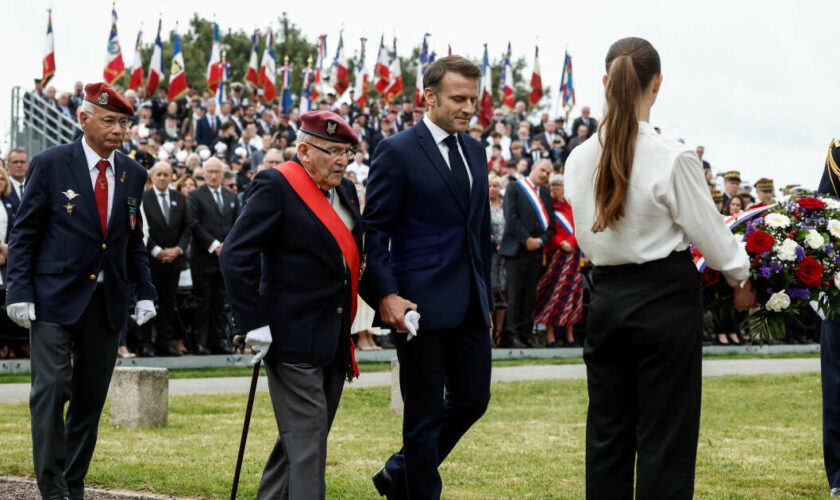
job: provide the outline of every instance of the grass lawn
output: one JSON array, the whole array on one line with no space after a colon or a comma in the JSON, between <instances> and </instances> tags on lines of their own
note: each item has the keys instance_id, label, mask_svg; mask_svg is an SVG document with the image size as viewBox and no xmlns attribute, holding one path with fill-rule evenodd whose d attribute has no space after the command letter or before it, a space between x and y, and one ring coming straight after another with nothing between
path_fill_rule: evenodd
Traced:
<instances>
[{"instance_id":1,"label":"grass lawn","mask_svg":"<svg viewBox=\"0 0 840 500\"><path fill-rule=\"evenodd\" d=\"M229 377L237 376L251 377L253 368L247 367L223 367L221 368L197 368L171 369L169 373L169 379L198 378ZM533 365L552 365L581 364L584 360L580 357L572 357L570 358L524 358L497 360L493 361L493 367L499 367ZM729 353L725 354L706 354L703 359L753 359L818 358L820 353L790 353L768 354L750 354ZM359 362L360 372L381 372L390 370L390 362ZM1 374L0 379L0 384L7 383L30 383L30 374ZM265 375L264 366L261 370L261 375Z\"/></svg>"},{"instance_id":2,"label":"grass lawn","mask_svg":"<svg viewBox=\"0 0 840 500\"><path fill-rule=\"evenodd\" d=\"M703 409L697 466L697 497L714 499L757 498L827 498L828 489L822 464L819 374L713 377L704 380ZM445 498L459 499L530 498L584 498L584 439L587 396L584 380L495 383L489 413L467 434L441 468ZM91 484L178 495L228 499L246 399L246 394L170 397L169 427L150 431L111 428L107 406L100 426L99 441L87 480ZM331 434L327 469L328 499L378 499L369 478L400 444L400 419L389 414L389 387L346 390ZM0 405L0 431L4 444L0 449L0 474L32 476L28 407L24 403ZM254 498L263 465L277 435L268 395L259 392L256 401L240 487L240 498Z\"/></svg>"}]
</instances>

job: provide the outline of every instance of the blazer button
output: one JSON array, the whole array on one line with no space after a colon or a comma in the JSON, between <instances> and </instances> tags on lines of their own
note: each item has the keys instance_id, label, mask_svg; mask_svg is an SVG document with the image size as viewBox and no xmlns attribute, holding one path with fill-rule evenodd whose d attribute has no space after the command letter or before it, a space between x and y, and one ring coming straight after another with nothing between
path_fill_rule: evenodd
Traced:
<instances>
[{"instance_id":1,"label":"blazer button","mask_svg":"<svg viewBox=\"0 0 840 500\"><path fill-rule=\"evenodd\" d=\"M101 246L102 250L106 250L107 248L107 246L104 242Z\"/></svg>"},{"instance_id":2,"label":"blazer button","mask_svg":"<svg viewBox=\"0 0 840 500\"><path fill-rule=\"evenodd\" d=\"M338 314L342 314L343 312L343 307L338 307L336 311Z\"/></svg>"},{"instance_id":3,"label":"blazer button","mask_svg":"<svg viewBox=\"0 0 840 500\"><path fill-rule=\"evenodd\" d=\"M97 276L93 274L91 274L90 277L91 280L96 280L97 278Z\"/></svg>"}]
</instances>

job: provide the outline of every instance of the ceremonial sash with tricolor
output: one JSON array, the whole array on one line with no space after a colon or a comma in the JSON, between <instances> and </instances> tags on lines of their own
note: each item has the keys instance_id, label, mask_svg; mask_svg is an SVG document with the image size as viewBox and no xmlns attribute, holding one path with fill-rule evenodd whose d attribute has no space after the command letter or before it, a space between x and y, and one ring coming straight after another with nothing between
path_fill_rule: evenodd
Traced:
<instances>
[{"instance_id":1,"label":"ceremonial sash with tricolor","mask_svg":"<svg viewBox=\"0 0 840 500\"><path fill-rule=\"evenodd\" d=\"M570 236L574 234L574 230L572 225L570 221L559 211L555 210L555 218L558 223L563 230Z\"/></svg>"},{"instance_id":2,"label":"ceremonial sash with tricolor","mask_svg":"<svg viewBox=\"0 0 840 500\"><path fill-rule=\"evenodd\" d=\"M522 178L517 181L523 190L535 211L543 231L547 230L550 219L549 214L541 199L538 194L536 187L532 184L530 180L526 178Z\"/></svg>"},{"instance_id":3,"label":"ceremonial sash with tricolor","mask_svg":"<svg viewBox=\"0 0 840 500\"><path fill-rule=\"evenodd\" d=\"M768 205L764 205L744 211L735 215L730 216L725 219L724 223L730 230L739 225L745 222L753 219L759 215L777 206L778 202ZM694 263L699 272L704 272L706 265L705 258L695 249Z\"/></svg>"},{"instance_id":4,"label":"ceremonial sash with tricolor","mask_svg":"<svg viewBox=\"0 0 840 500\"><path fill-rule=\"evenodd\" d=\"M293 161L289 161L279 166L274 167L283 174L295 192L328 230L337 243L351 273L351 309L350 324L354 320L357 307L357 290L360 272L360 259L358 247L352 233L343 222L322 192L315 184L303 166ZM354 377L358 377L359 372L355 357L355 347L351 338L351 355Z\"/></svg>"}]
</instances>

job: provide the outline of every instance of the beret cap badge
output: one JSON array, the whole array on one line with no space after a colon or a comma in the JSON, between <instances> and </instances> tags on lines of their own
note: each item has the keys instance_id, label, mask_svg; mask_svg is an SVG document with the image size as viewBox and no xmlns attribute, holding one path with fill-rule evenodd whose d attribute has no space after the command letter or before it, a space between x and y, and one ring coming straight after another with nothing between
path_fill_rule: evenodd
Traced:
<instances>
[{"instance_id":1,"label":"beret cap badge","mask_svg":"<svg viewBox=\"0 0 840 500\"><path fill-rule=\"evenodd\" d=\"M98 97L98 103L101 105L105 105L108 103L108 99L109 99L108 95L106 92L102 92Z\"/></svg>"},{"instance_id":2,"label":"beret cap badge","mask_svg":"<svg viewBox=\"0 0 840 500\"><path fill-rule=\"evenodd\" d=\"M326 123L326 130L327 134L331 136L335 134L337 130L338 126L338 123L332 120L327 120Z\"/></svg>"}]
</instances>

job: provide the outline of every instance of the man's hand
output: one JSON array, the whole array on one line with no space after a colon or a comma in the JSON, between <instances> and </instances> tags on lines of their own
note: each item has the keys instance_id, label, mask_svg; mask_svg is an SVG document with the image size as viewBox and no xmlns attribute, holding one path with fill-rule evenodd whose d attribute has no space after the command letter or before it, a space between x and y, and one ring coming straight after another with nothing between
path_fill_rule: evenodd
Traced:
<instances>
[{"instance_id":1,"label":"man's hand","mask_svg":"<svg viewBox=\"0 0 840 500\"><path fill-rule=\"evenodd\" d=\"M266 355L273 339L271 334L270 327L268 325L249 331L246 336L245 342L251 347L252 351L256 353L251 360L252 365L260 362Z\"/></svg>"},{"instance_id":2,"label":"man's hand","mask_svg":"<svg viewBox=\"0 0 840 500\"><path fill-rule=\"evenodd\" d=\"M219 256L222 250L223 244L224 243L220 243L214 251L215 255L218 256Z\"/></svg>"},{"instance_id":3,"label":"man's hand","mask_svg":"<svg viewBox=\"0 0 840 500\"><path fill-rule=\"evenodd\" d=\"M406 327L404 321L405 311L411 309L417 312L417 305L393 293L391 293L380 300L379 311L383 322L395 328L399 331L405 331Z\"/></svg>"},{"instance_id":4,"label":"man's hand","mask_svg":"<svg viewBox=\"0 0 840 500\"><path fill-rule=\"evenodd\" d=\"M757 296L753 288L750 280L747 280L743 286L744 287L734 287L734 296L733 298L735 309L739 311L746 311L756 306L757 302Z\"/></svg>"},{"instance_id":5,"label":"man's hand","mask_svg":"<svg viewBox=\"0 0 840 500\"><path fill-rule=\"evenodd\" d=\"M574 249L571 244L566 241L563 241L561 244L561 249L566 252L572 252Z\"/></svg>"},{"instance_id":6,"label":"man's hand","mask_svg":"<svg viewBox=\"0 0 840 500\"><path fill-rule=\"evenodd\" d=\"M31 321L36 320L34 303L28 302L23 302L6 305L7 315L12 321L21 327L27 329L31 328Z\"/></svg>"},{"instance_id":7,"label":"man's hand","mask_svg":"<svg viewBox=\"0 0 840 500\"><path fill-rule=\"evenodd\" d=\"M136 305L134 314L129 317L134 320L137 326L141 326L156 316L156 311L152 300L139 300Z\"/></svg>"},{"instance_id":8,"label":"man's hand","mask_svg":"<svg viewBox=\"0 0 840 500\"><path fill-rule=\"evenodd\" d=\"M541 246L542 242L540 238L534 237L530 237L525 240L525 248L529 251L534 251L538 250Z\"/></svg>"}]
</instances>

